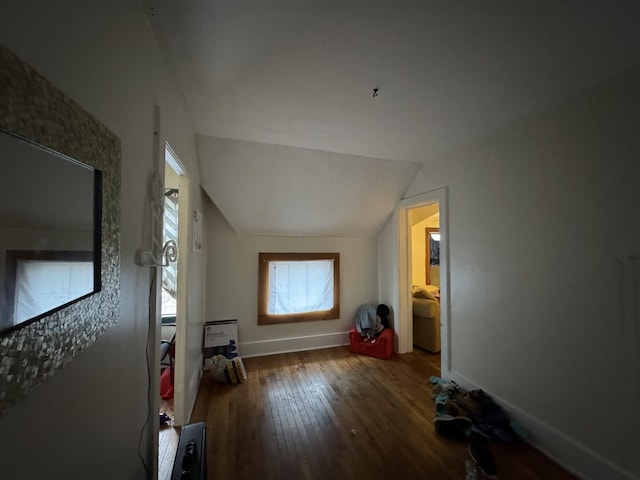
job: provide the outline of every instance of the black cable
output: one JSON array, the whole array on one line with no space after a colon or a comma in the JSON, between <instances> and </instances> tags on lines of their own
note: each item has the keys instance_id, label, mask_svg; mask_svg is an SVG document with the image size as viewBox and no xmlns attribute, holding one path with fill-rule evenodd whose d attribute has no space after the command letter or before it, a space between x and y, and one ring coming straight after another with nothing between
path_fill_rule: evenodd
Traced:
<instances>
[{"instance_id":1,"label":"black cable","mask_svg":"<svg viewBox=\"0 0 640 480\"><path fill-rule=\"evenodd\" d=\"M139 457L147 475L147 478L150 478L150 471L148 466L141 453L141 447L143 435L148 425L151 414L151 409L152 405L151 398L151 370L149 356L149 348L151 336L151 328L152 322L151 313L151 304L152 296L155 290L155 283L157 275L157 268L153 268L153 273L149 290L148 305L148 314L147 337L145 352L147 372L147 409L145 421L141 428L137 448Z\"/></svg>"}]
</instances>

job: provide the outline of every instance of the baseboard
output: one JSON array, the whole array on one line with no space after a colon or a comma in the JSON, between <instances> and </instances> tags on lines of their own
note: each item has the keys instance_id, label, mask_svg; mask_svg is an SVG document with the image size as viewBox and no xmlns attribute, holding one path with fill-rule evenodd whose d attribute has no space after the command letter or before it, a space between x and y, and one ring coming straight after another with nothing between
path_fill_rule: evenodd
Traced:
<instances>
[{"instance_id":1,"label":"baseboard","mask_svg":"<svg viewBox=\"0 0 640 480\"><path fill-rule=\"evenodd\" d=\"M541 420L488 391L487 391L508 413L513 419L521 424L531 434L527 442L564 468L578 477L585 480L640 480L638 476L631 472L616 465L593 450ZM443 377L454 380L467 390L481 388L465 377L451 370L446 376L443 372Z\"/></svg>"},{"instance_id":2,"label":"baseboard","mask_svg":"<svg viewBox=\"0 0 640 480\"><path fill-rule=\"evenodd\" d=\"M332 333L304 336L239 343L239 354L244 358L310 350L340 346L348 344L348 332L336 332Z\"/></svg>"}]
</instances>

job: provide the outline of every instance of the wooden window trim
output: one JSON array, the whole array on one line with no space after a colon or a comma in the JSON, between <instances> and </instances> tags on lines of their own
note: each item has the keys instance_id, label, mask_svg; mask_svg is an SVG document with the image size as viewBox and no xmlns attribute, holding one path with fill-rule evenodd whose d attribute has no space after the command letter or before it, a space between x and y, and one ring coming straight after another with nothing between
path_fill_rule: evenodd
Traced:
<instances>
[{"instance_id":1,"label":"wooden window trim","mask_svg":"<svg viewBox=\"0 0 640 480\"><path fill-rule=\"evenodd\" d=\"M270 253L259 253L258 286L258 325L264 325L299 322L337 319L340 318L339 286L340 286L340 253ZM268 266L271 261L311 261L313 260L333 260L334 264L333 273L333 308L329 310L305 313L273 315L268 314L269 270Z\"/></svg>"}]
</instances>

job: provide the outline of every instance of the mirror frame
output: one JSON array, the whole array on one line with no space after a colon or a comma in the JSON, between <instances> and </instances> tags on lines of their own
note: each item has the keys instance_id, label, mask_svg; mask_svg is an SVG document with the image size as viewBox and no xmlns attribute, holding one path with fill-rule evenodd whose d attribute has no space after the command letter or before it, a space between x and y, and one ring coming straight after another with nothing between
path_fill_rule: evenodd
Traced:
<instances>
[{"instance_id":1,"label":"mirror frame","mask_svg":"<svg viewBox=\"0 0 640 480\"><path fill-rule=\"evenodd\" d=\"M118 321L120 296L120 220L121 154L119 138L93 117L5 47L0 44L0 129L38 145L78 160L102 172L102 208L100 253L101 277L101 290L81 300L34 321L0 335L0 415L70 361Z\"/></svg>"}]
</instances>

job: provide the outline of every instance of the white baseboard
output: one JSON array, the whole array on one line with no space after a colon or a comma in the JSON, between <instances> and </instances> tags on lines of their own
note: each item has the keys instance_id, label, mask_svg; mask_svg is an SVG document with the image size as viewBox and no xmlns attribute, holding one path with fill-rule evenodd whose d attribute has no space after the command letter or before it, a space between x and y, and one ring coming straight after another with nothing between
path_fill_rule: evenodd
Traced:
<instances>
[{"instance_id":1,"label":"white baseboard","mask_svg":"<svg viewBox=\"0 0 640 480\"><path fill-rule=\"evenodd\" d=\"M496 401L500 405L507 411L511 418L521 424L530 434L530 438L526 441L535 448L573 474L584 480L640 480L637 475L613 463L588 447L563 433L547 423L487 391ZM463 376L451 370L446 376L443 371L443 378L451 379L455 381L467 390L481 388Z\"/></svg>"},{"instance_id":2,"label":"white baseboard","mask_svg":"<svg viewBox=\"0 0 640 480\"><path fill-rule=\"evenodd\" d=\"M267 340L239 343L238 348L241 357L244 358L310 350L325 348L345 345L349 343L348 336L348 332L336 332L334 333L322 334Z\"/></svg>"}]
</instances>

